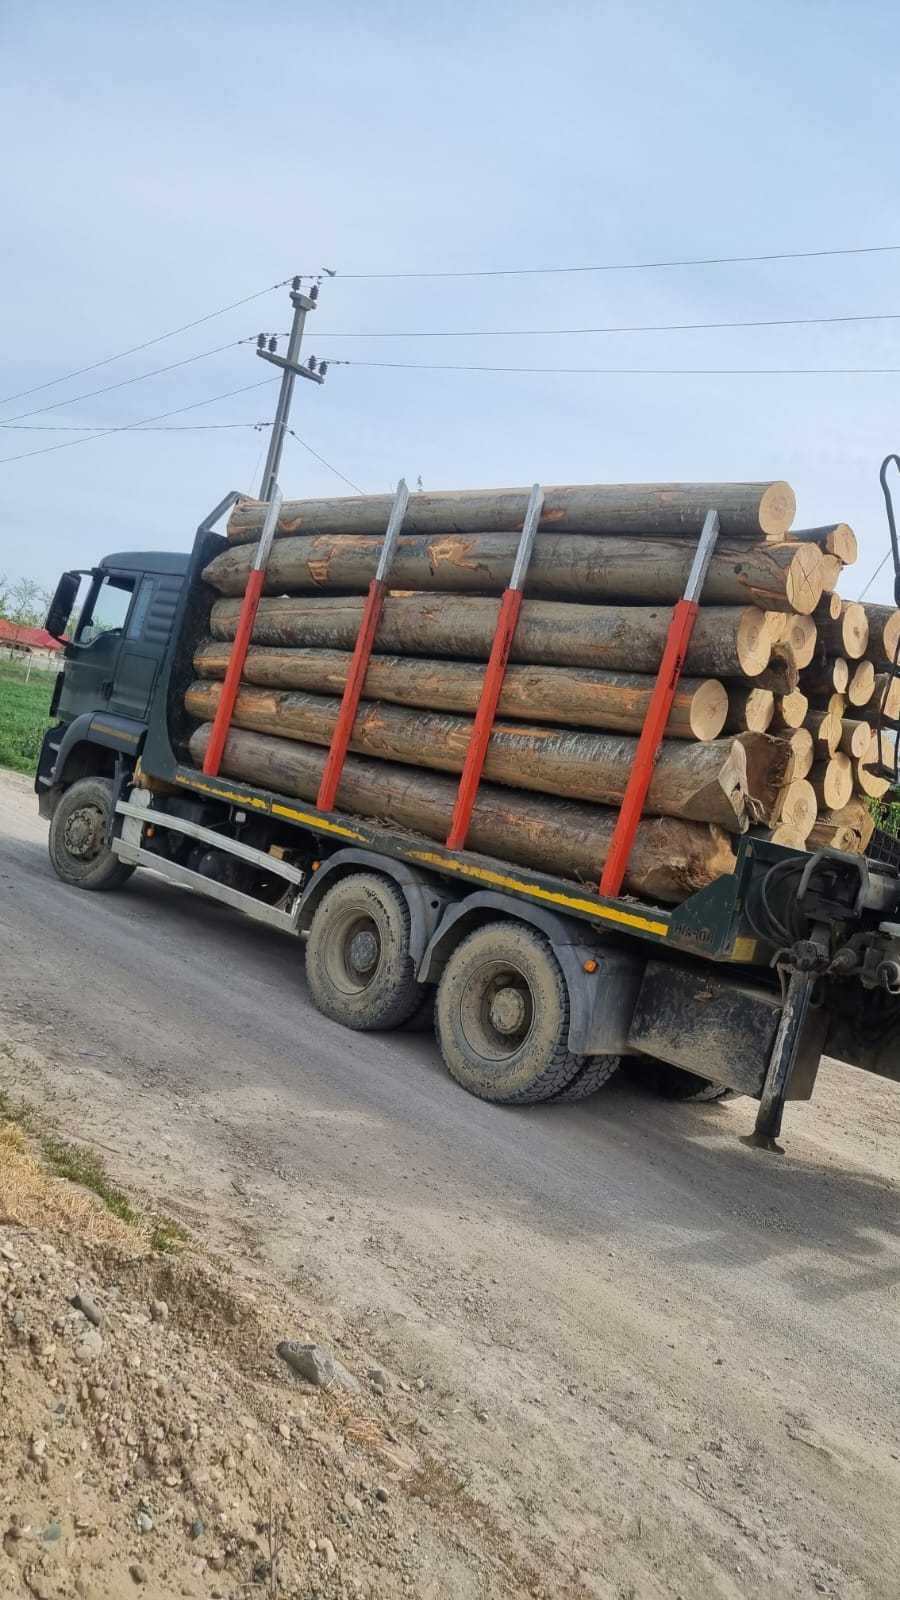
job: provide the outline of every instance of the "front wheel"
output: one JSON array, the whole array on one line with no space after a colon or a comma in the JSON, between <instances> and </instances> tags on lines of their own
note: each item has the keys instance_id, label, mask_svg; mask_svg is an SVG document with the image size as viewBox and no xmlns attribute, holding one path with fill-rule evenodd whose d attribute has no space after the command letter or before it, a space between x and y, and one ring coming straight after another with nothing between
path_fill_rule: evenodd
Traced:
<instances>
[{"instance_id":1,"label":"front wheel","mask_svg":"<svg viewBox=\"0 0 900 1600\"><path fill-rule=\"evenodd\" d=\"M134 866L120 861L106 843L113 802L113 786L109 779L93 776L78 780L65 790L56 807L50 824L48 846L51 864L62 882L87 890L98 891L113 889L125 883L135 870Z\"/></svg>"},{"instance_id":2,"label":"front wheel","mask_svg":"<svg viewBox=\"0 0 900 1600\"><path fill-rule=\"evenodd\" d=\"M524 1105L560 1097L581 1070L585 1059L568 1050L569 1002L566 981L548 940L529 926L511 921L495 921L477 928L450 954L438 988L436 1011L437 1037L448 1072L470 1093L497 1104Z\"/></svg>"},{"instance_id":3,"label":"front wheel","mask_svg":"<svg viewBox=\"0 0 900 1600\"><path fill-rule=\"evenodd\" d=\"M423 1006L428 989L416 980L416 965L409 951L410 914L403 894L392 881L376 873L359 872L341 879L325 892L313 915L306 946L306 974L313 1001L324 1015L357 1031L396 1029Z\"/></svg>"}]
</instances>

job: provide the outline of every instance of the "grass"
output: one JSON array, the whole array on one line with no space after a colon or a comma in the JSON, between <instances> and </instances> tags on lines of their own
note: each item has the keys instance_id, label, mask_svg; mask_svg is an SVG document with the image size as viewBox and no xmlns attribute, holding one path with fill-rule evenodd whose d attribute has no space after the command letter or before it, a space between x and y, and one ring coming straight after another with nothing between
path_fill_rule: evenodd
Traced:
<instances>
[{"instance_id":1,"label":"grass","mask_svg":"<svg viewBox=\"0 0 900 1600\"><path fill-rule=\"evenodd\" d=\"M0 662L0 765L27 774L35 771L44 733L49 724L48 710L56 673L33 664L29 680L25 681L26 666L24 662L4 660Z\"/></svg>"},{"instance_id":2,"label":"grass","mask_svg":"<svg viewBox=\"0 0 900 1600\"><path fill-rule=\"evenodd\" d=\"M88 1149L72 1145L48 1135L41 1140L42 1149L52 1173L93 1192L116 1217L127 1223L135 1222L136 1216L125 1195L114 1187L110 1181L103 1161L96 1153Z\"/></svg>"}]
</instances>

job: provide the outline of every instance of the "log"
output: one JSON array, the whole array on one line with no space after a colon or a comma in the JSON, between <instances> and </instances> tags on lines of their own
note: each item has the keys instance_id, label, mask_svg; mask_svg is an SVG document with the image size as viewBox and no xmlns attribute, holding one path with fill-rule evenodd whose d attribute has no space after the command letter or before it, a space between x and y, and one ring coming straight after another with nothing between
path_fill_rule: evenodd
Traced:
<instances>
[{"instance_id":1,"label":"log","mask_svg":"<svg viewBox=\"0 0 900 1600\"><path fill-rule=\"evenodd\" d=\"M794 666L801 670L809 665L815 653L818 634L817 625L810 615L790 614L783 637L772 644L772 658Z\"/></svg>"},{"instance_id":2,"label":"log","mask_svg":"<svg viewBox=\"0 0 900 1600\"><path fill-rule=\"evenodd\" d=\"M850 824L825 822L824 818L833 814L825 813L818 818L815 826L811 829L807 842L810 850L828 848L838 850L846 853L861 854L863 849L859 833Z\"/></svg>"},{"instance_id":3,"label":"log","mask_svg":"<svg viewBox=\"0 0 900 1600\"><path fill-rule=\"evenodd\" d=\"M648 675L594 671L582 668L509 665L497 707L501 716L631 733L642 731L656 679ZM470 662L376 655L371 657L365 683L365 698L431 710L475 713L484 685L484 666ZM351 657L347 651L251 646L244 666L244 682L263 687L301 689L335 695L342 694ZM684 677L679 682L666 730L666 737L710 741L724 730L728 709L728 692L719 680ZM224 678L230 651L229 645L208 639L196 651L193 664L200 677Z\"/></svg>"},{"instance_id":4,"label":"log","mask_svg":"<svg viewBox=\"0 0 900 1600\"><path fill-rule=\"evenodd\" d=\"M605 670L657 674L672 615L667 608L589 606L557 601L525 600L511 651L511 660L526 663L600 668ZM494 634L498 608L497 600L472 596L389 595L376 638L380 652L487 660ZM756 608L704 607L700 608L686 660L686 670L693 675L754 677L767 667L771 647L763 612ZM355 643L362 613L361 598L316 597L262 598L252 639L257 644L315 646L350 650ZM213 603L209 631L218 640L234 637L240 602L226 598Z\"/></svg>"},{"instance_id":5,"label":"log","mask_svg":"<svg viewBox=\"0 0 900 1600\"><path fill-rule=\"evenodd\" d=\"M725 726L726 732L741 733L747 731L764 733L772 722L775 706L775 697L771 691L753 687L731 688L728 698L729 705L728 716Z\"/></svg>"},{"instance_id":6,"label":"log","mask_svg":"<svg viewBox=\"0 0 900 1600\"><path fill-rule=\"evenodd\" d=\"M789 742L764 734L748 732L737 736L736 740L743 748L746 764L746 787L749 808L755 821L770 824L777 808L778 799L786 784L792 781L794 756Z\"/></svg>"},{"instance_id":7,"label":"log","mask_svg":"<svg viewBox=\"0 0 900 1600\"><path fill-rule=\"evenodd\" d=\"M766 610L766 626L773 644L779 642L784 638L788 624L788 615L784 612Z\"/></svg>"},{"instance_id":8,"label":"log","mask_svg":"<svg viewBox=\"0 0 900 1600\"><path fill-rule=\"evenodd\" d=\"M783 737L790 747L792 754L792 760L789 772L790 779L797 780L807 777L812 767L815 757L815 742L812 734L807 728L800 728Z\"/></svg>"},{"instance_id":9,"label":"log","mask_svg":"<svg viewBox=\"0 0 900 1600\"><path fill-rule=\"evenodd\" d=\"M770 843L796 849L805 849L808 835L800 828L794 828L785 823L780 823L775 827L767 832L767 836Z\"/></svg>"},{"instance_id":10,"label":"log","mask_svg":"<svg viewBox=\"0 0 900 1600\"><path fill-rule=\"evenodd\" d=\"M596 883L610 846L617 813L573 802L551 801L484 783L479 789L467 841L471 851L584 882ZM666 818L640 821L623 886L626 892L656 902L676 902L734 870L735 860L727 835L715 828ZM390 820L392 825L443 842L449 830L457 788L453 779L351 755L346 760L337 797L338 808L348 814ZM222 772L283 795L315 802L327 752L305 745L233 729L224 748ZM201 767L211 730L209 723L193 732L189 750L196 765Z\"/></svg>"},{"instance_id":11,"label":"log","mask_svg":"<svg viewBox=\"0 0 900 1600\"><path fill-rule=\"evenodd\" d=\"M892 666L898 662L898 650L900 650L900 609L879 605L866 603L863 607L869 628L870 648L870 655L881 666Z\"/></svg>"},{"instance_id":12,"label":"log","mask_svg":"<svg viewBox=\"0 0 900 1600\"><path fill-rule=\"evenodd\" d=\"M817 759L821 759L824 747L829 756L834 755L840 745L843 726L841 718L830 712L816 710L809 713L806 722L806 726L813 736Z\"/></svg>"},{"instance_id":13,"label":"log","mask_svg":"<svg viewBox=\"0 0 900 1600\"><path fill-rule=\"evenodd\" d=\"M839 753L815 762L809 775L809 780L815 792L818 810L838 810L849 803L853 793L854 777L852 764L848 756Z\"/></svg>"},{"instance_id":14,"label":"log","mask_svg":"<svg viewBox=\"0 0 900 1600\"><path fill-rule=\"evenodd\" d=\"M672 604L683 596L695 553L687 539L628 539L547 533L536 541L527 579L528 593L537 597ZM824 556L814 544L718 543L702 589L705 605L756 605L776 611L813 612L822 597ZM500 594L510 581L518 544L518 534L475 534L404 535L399 539L390 570L390 585L396 589L463 594ZM267 565L265 594L322 592L365 593L376 570L382 543L381 537L340 535L285 538L276 542ZM224 596L243 595L255 552L253 545L240 545L224 550L205 567L203 578Z\"/></svg>"},{"instance_id":15,"label":"log","mask_svg":"<svg viewBox=\"0 0 900 1600\"><path fill-rule=\"evenodd\" d=\"M839 747L842 753L854 759L865 759L872 744L873 730L870 723L862 721L845 720L842 725L842 731Z\"/></svg>"},{"instance_id":16,"label":"log","mask_svg":"<svg viewBox=\"0 0 900 1600\"><path fill-rule=\"evenodd\" d=\"M853 831L859 843L853 853L863 853L870 842L875 829L875 820L866 802L857 798L850 801L845 807L833 812L827 811L821 813L817 819L817 826L830 827L843 827Z\"/></svg>"},{"instance_id":17,"label":"log","mask_svg":"<svg viewBox=\"0 0 900 1600\"><path fill-rule=\"evenodd\" d=\"M790 829L792 833L806 839L815 823L817 812L817 804L815 792L810 782L805 779L795 779L785 785L777 798L773 808L771 821L777 826Z\"/></svg>"},{"instance_id":18,"label":"log","mask_svg":"<svg viewBox=\"0 0 900 1600\"><path fill-rule=\"evenodd\" d=\"M844 569L844 564L837 556L823 554L820 574L822 578L823 588L823 593L833 593L836 589Z\"/></svg>"},{"instance_id":19,"label":"log","mask_svg":"<svg viewBox=\"0 0 900 1600\"><path fill-rule=\"evenodd\" d=\"M842 602L840 615L836 620L824 619L817 615L817 623L820 638L827 655L842 656L851 660L858 660L864 656L867 648L869 627L865 607L855 602Z\"/></svg>"},{"instance_id":20,"label":"log","mask_svg":"<svg viewBox=\"0 0 900 1600\"><path fill-rule=\"evenodd\" d=\"M823 646L819 643L813 660L803 673L802 685L805 693L813 700L826 699L834 692L845 693L848 686L850 674L848 662L842 656L826 657Z\"/></svg>"},{"instance_id":21,"label":"log","mask_svg":"<svg viewBox=\"0 0 900 1600\"><path fill-rule=\"evenodd\" d=\"M891 779L876 775L872 768L876 765L884 765L893 769L895 765L896 733L889 730L882 730L880 736L877 731L873 733L866 756L856 763L855 771L857 788L870 798L881 799L888 793L892 786Z\"/></svg>"},{"instance_id":22,"label":"log","mask_svg":"<svg viewBox=\"0 0 900 1600\"><path fill-rule=\"evenodd\" d=\"M856 537L852 529L845 522L811 529L792 529L790 535L791 540L797 542L812 542L826 553L836 557L845 565L854 564L858 557L858 547Z\"/></svg>"},{"instance_id":23,"label":"log","mask_svg":"<svg viewBox=\"0 0 900 1600\"><path fill-rule=\"evenodd\" d=\"M793 663L782 660L770 660L769 667L753 678L754 686L770 690L777 695L792 694L798 687L800 680L800 671Z\"/></svg>"},{"instance_id":24,"label":"log","mask_svg":"<svg viewBox=\"0 0 900 1600\"><path fill-rule=\"evenodd\" d=\"M871 706L886 720L893 723L900 722L900 677L887 673L880 673L876 676Z\"/></svg>"},{"instance_id":25,"label":"log","mask_svg":"<svg viewBox=\"0 0 900 1600\"><path fill-rule=\"evenodd\" d=\"M496 722L483 767L485 779L518 788L614 806L623 800L638 744L633 737ZM746 828L746 759L737 741L725 740L704 743L677 741L663 743L644 806L647 813L715 823L735 833ZM360 754L441 771L461 772L473 729L472 719L378 703L362 702L354 724L350 748ZM245 686L238 692L232 723L247 730L329 746L341 704L337 698ZM184 703L190 715L202 721L213 720L222 685L198 679L187 690Z\"/></svg>"},{"instance_id":26,"label":"log","mask_svg":"<svg viewBox=\"0 0 900 1600\"><path fill-rule=\"evenodd\" d=\"M869 660L863 660L858 663L849 678L846 691L847 697L851 705L859 707L869 704L874 693L875 685L875 669L873 663Z\"/></svg>"},{"instance_id":27,"label":"log","mask_svg":"<svg viewBox=\"0 0 900 1600\"><path fill-rule=\"evenodd\" d=\"M840 619L844 602L836 593L826 593L813 615L817 624L830 621L836 621Z\"/></svg>"},{"instance_id":28,"label":"log","mask_svg":"<svg viewBox=\"0 0 900 1600\"><path fill-rule=\"evenodd\" d=\"M803 727L809 708L809 703L806 695L798 689L789 694L775 697L771 732L776 733L795 730Z\"/></svg>"},{"instance_id":29,"label":"log","mask_svg":"<svg viewBox=\"0 0 900 1600\"><path fill-rule=\"evenodd\" d=\"M680 535L696 542L708 510L718 511L721 536L782 539L791 525L797 507L790 485L778 481L752 484L606 484L545 487L540 529L554 532L654 536ZM521 530L530 491L526 487L477 490L452 490L412 494L403 527L406 534L509 533ZM384 535L393 501L392 494L284 501L276 530L278 536L334 534ZM262 503L249 499L237 502L226 532L231 543L257 540L266 509Z\"/></svg>"}]
</instances>

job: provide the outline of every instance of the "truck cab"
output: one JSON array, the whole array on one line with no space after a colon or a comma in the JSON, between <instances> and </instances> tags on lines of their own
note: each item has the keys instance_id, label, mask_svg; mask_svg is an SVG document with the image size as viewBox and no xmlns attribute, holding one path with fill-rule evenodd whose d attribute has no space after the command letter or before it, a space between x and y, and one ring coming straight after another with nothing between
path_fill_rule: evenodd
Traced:
<instances>
[{"instance_id":1,"label":"truck cab","mask_svg":"<svg viewBox=\"0 0 900 1600\"><path fill-rule=\"evenodd\" d=\"M41 815L51 818L62 795L76 781L89 775L111 778L135 765L146 731L149 706L172 631L178 600L188 571L189 556L165 552L121 552L104 557L96 567L63 573L47 615L47 630L64 643L64 662L55 684L49 714L55 722L44 737L35 782Z\"/></svg>"}]
</instances>

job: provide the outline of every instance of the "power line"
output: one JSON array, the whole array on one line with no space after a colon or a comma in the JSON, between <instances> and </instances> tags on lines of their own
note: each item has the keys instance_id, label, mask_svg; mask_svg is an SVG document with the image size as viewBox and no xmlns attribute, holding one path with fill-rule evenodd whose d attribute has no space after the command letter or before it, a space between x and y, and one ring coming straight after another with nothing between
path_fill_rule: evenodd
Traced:
<instances>
[{"instance_id":1,"label":"power line","mask_svg":"<svg viewBox=\"0 0 900 1600\"><path fill-rule=\"evenodd\" d=\"M704 375L738 376L751 375L785 376L796 375L887 375L900 373L900 367L742 368L658 368L513 366L371 361L362 361L327 357L327 365L404 370L492 373L567 375L685 376Z\"/></svg>"},{"instance_id":2,"label":"power line","mask_svg":"<svg viewBox=\"0 0 900 1600\"><path fill-rule=\"evenodd\" d=\"M892 551L889 549L858 596L858 602L862 601L873 585L888 561L891 557Z\"/></svg>"},{"instance_id":3,"label":"power line","mask_svg":"<svg viewBox=\"0 0 900 1600\"><path fill-rule=\"evenodd\" d=\"M365 494L366 492L336 468L292 429L289 427L285 430L305 449L323 465L358 494Z\"/></svg>"},{"instance_id":4,"label":"power line","mask_svg":"<svg viewBox=\"0 0 900 1600\"><path fill-rule=\"evenodd\" d=\"M139 430L148 425L163 421L174 415L180 414L271 384L277 380L271 378L266 378L255 383L230 391L160 414L139 420L132 424L111 428L76 439L62 442L12 456L0 457L0 464L12 462L79 445L88 442L92 442L115 433Z\"/></svg>"},{"instance_id":5,"label":"power line","mask_svg":"<svg viewBox=\"0 0 900 1600\"><path fill-rule=\"evenodd\" d=\"M258 299L290 282L290 277L204 315L188 323L151 338L135 346L25 390L0 399L1 406L98 369L197 327L224 314Z\"/></svg>"},{"instance_id":6,"label":"power line","mask_svg":"<svg viewBox=\"0 0 900 1600\"><path fill-rule=\"evenodd\" d=\"M120 388L140 382L235 348L243 344L253 342L252 338L244 338L204 351L157 369L151 370L102 388L52 403L17 415L9 419L2 419L4 423L16 423L29 417L78 403L83 400L99 396Z\"/></svg>"},{"instance_id":7,"label":"power line","mask_svg":"<svg viewBox=\"0 0 900 1600\"><path fill-rule=\"evenodd\" d=\"M345 339L360 339L502 337L631 334L682 331L704 331L844 324L900 321L900 313L875 313L832 316L681 323L677 324L626 325L566 328L472 329L446 330L398 330L367 332L320 332L320 338Z\"/></svg>"},{"instance_id":8,"label":"power line","mask_svg":"<svg viewBox=\"0 0 900 1600\"><path fill-rule=\"evenodd\" d=\"M552 267L534 267L425 271L404 271L328 274L337 281L416 279L479 278L514 276L603 273L731 264L765 263L775 261L870 255L900 251L900 243L877 246L778 252L759 254L676 259Z\"/></svg>"}]
</instances>

